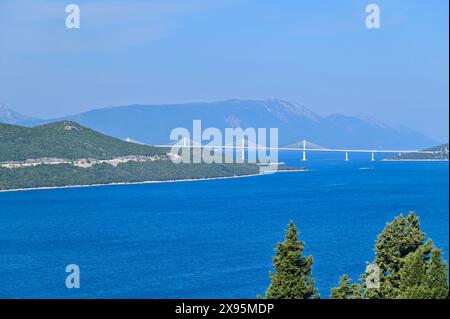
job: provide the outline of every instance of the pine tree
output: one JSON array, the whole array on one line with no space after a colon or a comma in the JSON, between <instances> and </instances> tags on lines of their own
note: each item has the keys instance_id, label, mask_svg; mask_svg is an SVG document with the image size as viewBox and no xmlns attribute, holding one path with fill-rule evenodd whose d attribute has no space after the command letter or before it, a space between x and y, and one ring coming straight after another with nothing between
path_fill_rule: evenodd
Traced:
<instances>
[{"instance_id":1,"label":"pine tree","mask_svg":"<svg viewBox=\"0 0 450 319\"><path fill-rule=\"evenodd\" d=\"M362 299L363 297L362 286L351 281L353 280L349 278L347 274L344 274L341 278L339 282L339 286L331 289L331 298L334 299Z\"/></svg>"},{"instance_id":2,"label":"pine tree","mask_svg":"<svg viewBox=\"0 0 450 319\"><path fill-rule=\"evenodd\" d=\"M375 262L383 272L393 273L397 273L403 265L403 258L410 253L416 251L419 246L422 245L426 234L421 231L419 217L412 212L410 212L406 218L401 214L395 218L392 222L388 223L380 235L378 236L375 247L375 254L376 252Z\"/></svg>"},{"instance_id":3,"label":"pine tree","mask_svg":"<svg viewBox=\"0 0 450 319\"><path fill-rule=\"evenodd\" d=\"M405 217L401 214L391 222L387 224L381 234L377 238L375 246L375 257L374 264L380 268L380 289L366 289L366 293L367 297L375 299L388 299L395 298L400 292L399 290L400 286L399 271L403 266L405 257L409 254L416 251L423 243L426 234L421 231L419 217L412 212Z\"/></svg>"},{"instance_id":4,"label":"pine tree","mask_svg":"<svg viewBox=\"0 0 450 319\"><path fill-rule=\"evenodd\" d=\"M441 258L441 251L436 248L431 241L429 241L420 247L414 252L409 254L404 261L404 265L400 271L400 285L398 298L405 299L444 299L448 298L448 270L446 265Z\"/></svg>"},{"instance_id":5,"label":"pine tree","mask_svg":"<svg viewBox=\"0 0 450 319\"><path fill-rule=\"evenodd\" d=\"M302 257L304 246L304 242L298 240L298 233L293 222L290 222L286 231L284 242L279 243L275 251L276 254L273 258L275 272L270 274L271 279L271 283L266 292L266 298L271 299L308 299L316 296L315 282L311 275L311 270L313 262L312 256Z\"/></svg>"},{"instance_id":6,"label":"pine tree","mask_svg":"<svg viewBox=\"0 0 450 319\"><path fill-rule=\"evenodd\" d=\"M370 288L366 283L369 273L361 275L362 298L379 299L413 298L418 299L435 299L448 298L449 285L448 280L448 269L441 256L441 251L436 248L430 239L425 243L425 233L421 231L419 219L412 211L407 217L399 215L391 222L387 224L382 232L377 238L375 246L375 257L374 264L379 270L379 288ZM352 289L357 289L359 285L351 283L347 276L341 278L338 287L332 289L332 298L354 298Z\"/></svg>"}]
</instances>

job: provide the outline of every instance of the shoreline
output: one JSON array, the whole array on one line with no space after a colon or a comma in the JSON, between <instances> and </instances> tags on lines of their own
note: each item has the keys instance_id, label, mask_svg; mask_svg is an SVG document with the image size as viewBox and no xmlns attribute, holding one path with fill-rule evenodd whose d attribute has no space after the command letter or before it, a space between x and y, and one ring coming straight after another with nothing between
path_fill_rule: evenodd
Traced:
<instances>
[{"instance_id":1,"label":"shoreline","mask_svg":"<svg viewBox=\"0 0 450 319\"><path fill-rule=\"evenodd\" d=\"M206 178L197 178L183 179L169 180L155 181L129 182L102 183L94 184L69 185L61 186L45 186L41 187L21 188L4 190L0 190L0 193L19 192L25 191L48 190L66 189L77 188L101 187L106 186L119 186L132 185L155 184L169 183L192 182L197 182L213 180L232 179L244 178L260 176L268 175L270 174L259 173L255 173L257 174L252 174L233 176L214 177ZM300 169L296 170L283 170L274 172L274 173L285 172L303 172L308 171L305 169Z\"/></svg>"}]
</instances>

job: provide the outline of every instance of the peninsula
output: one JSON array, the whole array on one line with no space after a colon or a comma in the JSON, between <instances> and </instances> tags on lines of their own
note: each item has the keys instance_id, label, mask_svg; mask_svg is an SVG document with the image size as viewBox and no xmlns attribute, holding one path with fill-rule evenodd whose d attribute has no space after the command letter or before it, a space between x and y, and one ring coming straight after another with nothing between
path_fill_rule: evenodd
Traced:
<instances>
[{"instance_id":1,"label":"peninsula","mask_svg":"<svg viewBox=\"0 0 450 319\"><path fill-rule=\"evenodd\" d=\"M7 124L0 124L0 191L10 190L80 186L92 186L102 184L117 184L197 180L246 176L260 174L260 169L256 164L242 163L222 164L218 163L208 164L204 163L194 164L176 164L171 161L167 149L128 142L105 135L71 121L62 121L30 128Z\"/></svg>"}]
</instances>

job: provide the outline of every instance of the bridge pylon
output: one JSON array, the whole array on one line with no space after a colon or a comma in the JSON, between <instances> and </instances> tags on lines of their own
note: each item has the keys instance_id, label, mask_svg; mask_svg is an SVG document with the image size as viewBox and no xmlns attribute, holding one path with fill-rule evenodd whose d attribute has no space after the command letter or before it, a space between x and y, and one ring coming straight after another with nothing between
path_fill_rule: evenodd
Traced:
<instances>
[{"instance_id":1,"label":"bridge pylon","mask_svg":"<svg viewBox=\"0 0 450 319\"><path fill-rule=\"evenodd\" d=\"M245 140L243 137L241 143L242 143L242 147L241 158L242 162L245 162Z\"/></svg>"},{"instance_id":2,"label":"bridge pylon","mask_svg":"<svg viewBox=\"0 0 450 319\"><path fill-rule=\"evenodd\" d=\"M302 161L307 161L306 152L306 142L308 141L304 140L303 141L303 146L302 157Z\"/></svg>"}]
</instances>

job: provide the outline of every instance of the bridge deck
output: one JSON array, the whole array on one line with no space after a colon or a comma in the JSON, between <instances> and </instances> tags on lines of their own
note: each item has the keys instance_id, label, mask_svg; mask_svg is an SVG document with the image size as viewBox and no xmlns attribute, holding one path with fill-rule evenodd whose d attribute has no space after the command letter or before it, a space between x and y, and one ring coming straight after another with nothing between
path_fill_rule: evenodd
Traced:
<instances>
[{"instance_id":1,"label":"bridge deck","mask_svg":"<svg viewBox=\"0 0 450 319\"><path fill-rule=\"evenodd\" d=\"M436 151L412 150L382 150L378 149L374 150L368 149L343 149L321 148L304 148L282 147L275 147L253 146L225 146L203 145L178 145L175 144L171 145L153 145L157 147L173 148L171 147L188 148L208 148L213 149L236 150L276 150L305 152L324 152L357 153L406 153L429 154L436 154L440 152Z\"/></svg>"}]
</instances>

